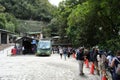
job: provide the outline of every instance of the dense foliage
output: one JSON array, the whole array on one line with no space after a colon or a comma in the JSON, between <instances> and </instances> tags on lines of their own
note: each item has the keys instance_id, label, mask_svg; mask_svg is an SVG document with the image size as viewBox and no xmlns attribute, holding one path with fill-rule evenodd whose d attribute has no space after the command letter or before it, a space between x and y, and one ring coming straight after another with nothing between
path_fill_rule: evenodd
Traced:
<instances>
[{"instance_id":1,"label":"dense foliage","mask_svg":"<svg viewBox=\"0 0 120 80\"><path fill-rule=\"evenodd\" d=\"M15 17L11 14L4 12L5 9L6 8L0 5L0 29L4 29L8 30L12 32L16 32L15 31L16 26L15 28L16 25L16 21Z\"/></svg>"},{"instance_id":2,"label":"dense foliage","mask_svg":"<svg viewBox=\"0 0 120 80\"><path fill-rule=\"evenodd\" d=\"M68 36L69 41L75 46L85 46L90 47L94 46L99 45L105 48L105 47L111 49L116 49L118 48L120 44L119 40L120 22L120 1L118 0L63 0L65 1L61 2L56 13L54 20L53 20L51 21L51 25L52 27L55 26L57 27L55 31L59 33L60 36ZM53 22L54 21L54 24ZM112 47L114 48L111 48Z\"/></svg>"},{"instance_id":3,"label":"dense foliage","mask_svg":"<svg viewBox=\"0 0 120 80\"><path fill-rule=\"evenodd\" d=\"M90 47L98 45L101 47L99 48L108 48L112 50L115 50L119 48L120 46L120 21L120 1L118 0L65 0L60 3L58 7L53 6L47 1L49 0L0 0L0 28L5 29L7 29L13 32L15 31L17 32L24 31L28 31L25 25L26 22L23 22L24 25L20 24L18 29L18 26L16 26L17 23L15 18L27 20L31 20L43 21L50 24L47 26L42 28L43 32L46 36L50 36L51 32L53 34L59 35L61 39L62 40L66 39L67 36L68 42L77 47L79 46L83 46ZM28 21L27 24L29 24ZM31 29L33 28L28 28Z\"/></svg>"},{"instance_id":4,"label":"dense foliage","mask_svg":"<svg viewBox=\"0 0 120 80\"><path fill-rule=\"evenodd\" d=\"M51 18L52 17L51 12L54 7L47 1L49 0L0 0L0 4L6 8L5 11L6 12L8 12L14 15L16 18L28 20L29 19L36 20L49 21Z\"/></svg>"},{"instance_id":5,"label":"dense foliage","mask_svg":"<svg viewBox=\"0 0 120 80\"><path fill-rule=\"evenodd\" d=\"M27 31L24 25L23 26L16 21L18 21L17 19L22 20L30 20L34 22L33 20L38 21L42 21L47 23L51 20L53 16L52 14L56 8L56 7L51 5L48 1L49 0L0 0L0 28L10 30L13 32L23 32L30 31L34 28L29 28ZM31 24L30 22L29 24ZM16 20L15 19L16 17ZM19 26L20 25L22 26Z\"/></svg>"}]
</instances>

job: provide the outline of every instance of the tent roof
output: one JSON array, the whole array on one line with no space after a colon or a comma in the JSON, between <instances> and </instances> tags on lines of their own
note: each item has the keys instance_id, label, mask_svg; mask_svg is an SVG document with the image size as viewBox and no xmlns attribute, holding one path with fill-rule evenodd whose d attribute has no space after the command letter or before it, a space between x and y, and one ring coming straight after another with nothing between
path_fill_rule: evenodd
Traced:
<instances>
[{"instance_id":1,"label":"tent roof","mask_svg":"<svg viewBox=\"0 0 120 80\"><path fill-rule=\"evenodd\" d=\"M26 40L30 42L32 42L32 40L34 40L38 41L38 40L33 38L24 36L25 37L22 37L16 40L15 43L18 43Z\"/></svg>"},{"instance_id":2,"label":"tent roof","mask_svg":"<svg viewBox=\"0 0 120 80\"><path fill-rule=\"evenodd\" d=\"M9 30L0 29L0 32L12 33L13 32L7 31Z\"/></svg>"}]
</instances>

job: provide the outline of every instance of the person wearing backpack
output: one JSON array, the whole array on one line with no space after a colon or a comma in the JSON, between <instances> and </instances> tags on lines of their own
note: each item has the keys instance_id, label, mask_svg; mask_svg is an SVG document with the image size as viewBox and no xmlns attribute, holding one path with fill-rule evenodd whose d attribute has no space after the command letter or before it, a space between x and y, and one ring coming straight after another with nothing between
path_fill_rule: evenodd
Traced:
<instances>
[{"instance_id":1,"label":"person wearing backpack","mask_svg":"<svg viewBox=\"0 0 120 80\"><path fill-rule=\"evenodd\" d=\"M113 52L111 51L109 51L107 56L108 66L107 68L110 73L112 77L113 80L113 68L111 67L111 63L114 57Z\"/></svg>"},{"instance_id":2,"label":"person wearing backpack","mask_svg":"<svg viewBox=\"0 0 120 80\"><path fill-rule=\"evenodd\" d=\"M63 47L63 50L64 58L66 61L67 52L68 52L66 47Z\"/></svg>"},{"instance_id":3,"label":"person wearing backpack","mask_svg":"<svg viewBox=\"0 0 120 80\"><path fill-rule=\"evenodd\" d=\"M113 80L120 80L120 50L117 51L117 56L113 58L111 65L112 68L113 66Z\"/></svg>"},{"instance_id":4,"label":"person wearing backpack","mask_svg":"<svg viewBox=\"0 0 120 80\"><path fill-rule=\"evenodd\" d=\"M76 56L76 60L78 60L79 68L79 75L84 75L83 69L84 61L84 48L82 47L79 49L78 50Z\"/></svg>"}]
</instances>

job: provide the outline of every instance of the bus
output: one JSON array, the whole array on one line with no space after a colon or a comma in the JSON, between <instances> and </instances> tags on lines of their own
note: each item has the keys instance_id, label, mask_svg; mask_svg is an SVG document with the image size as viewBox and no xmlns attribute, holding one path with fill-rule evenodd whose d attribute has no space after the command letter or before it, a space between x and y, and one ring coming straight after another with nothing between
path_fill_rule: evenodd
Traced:
<instances>
[{"instance_id":1,"label":"bus","mask_svg":"<svg viewBox=\"0 0 120 80\"><path fill-rule=\"evenodd\" d=\"M39 40L37 47L36 57L37 56L43 55L50 56L52 52L52 49L51 40Z\"/></svg>"}]
</instances>

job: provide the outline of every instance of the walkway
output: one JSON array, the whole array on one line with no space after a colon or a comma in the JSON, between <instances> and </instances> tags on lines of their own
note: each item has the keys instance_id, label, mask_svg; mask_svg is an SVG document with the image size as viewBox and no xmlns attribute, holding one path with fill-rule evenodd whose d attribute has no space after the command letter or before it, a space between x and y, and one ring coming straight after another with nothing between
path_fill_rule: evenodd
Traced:
<instances>
[{"instance_id":1,"label":"walkway","mask_svg":"<svg viewBox=\"0 0 120 80\"><path fill-rule=\"evenodd\" d=\"M49 57L37 57L33 55L24 55L26 56L21 55L13 57L10 57L9 55L11 52L11 48L15 47L13 46L11 46L7 48L1 51L0 50L0 54L1 64L5 64L2 66L0 66L0 80L9 80L7 79L12 80L12 79L17 80L44 80L42 79L47 80L101 80L100 77L101 76L96 75L96 73L95 71L95 75L91 74L90 73L90 68L86 68L86 65L84 65L84 71L85 75L84 76L80 76L79 74L78 63L75 59L71 57L71 58L66 60L66 62L64 59L60 59L60 56L57 54L53 54ZM18 75L19 73L19 77Z\"/></svg>"}]
</instances>

